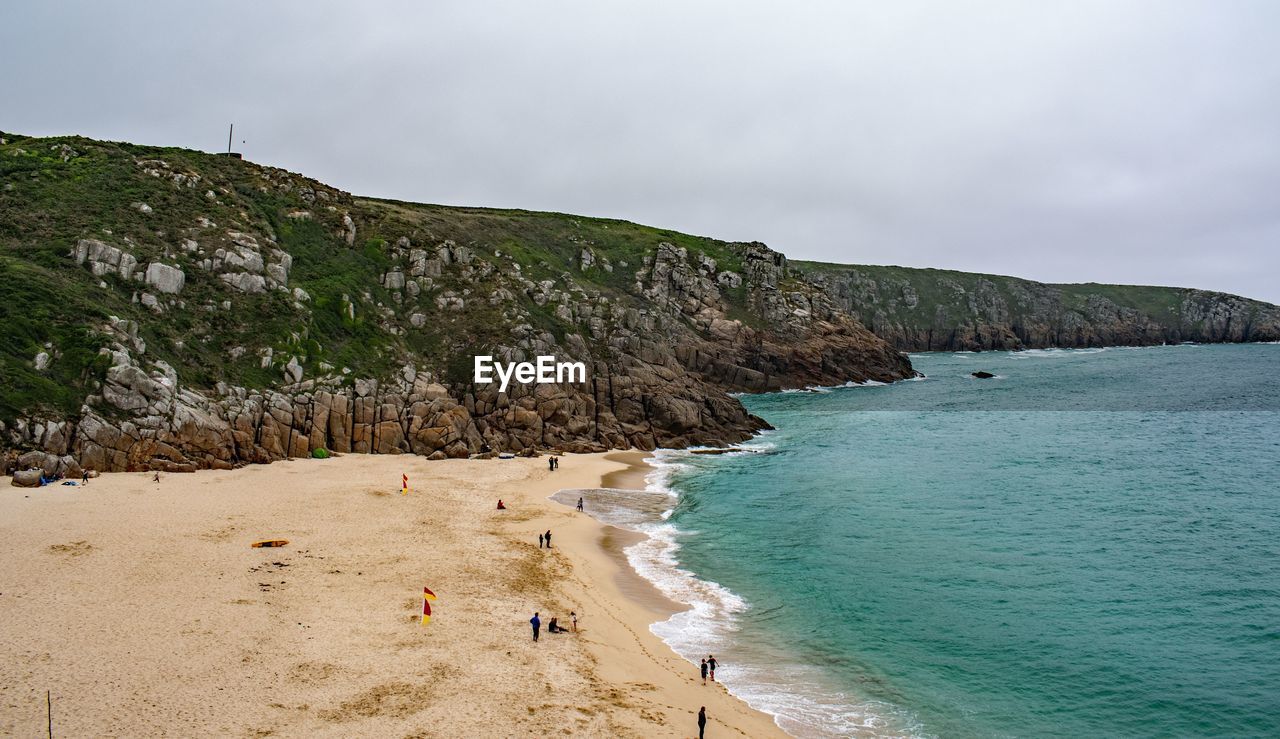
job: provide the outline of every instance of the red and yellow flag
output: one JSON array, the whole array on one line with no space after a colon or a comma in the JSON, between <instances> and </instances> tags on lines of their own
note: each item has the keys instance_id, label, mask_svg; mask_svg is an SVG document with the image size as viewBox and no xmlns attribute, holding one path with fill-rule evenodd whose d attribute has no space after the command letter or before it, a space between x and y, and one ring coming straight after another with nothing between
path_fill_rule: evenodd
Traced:
<instances>
[{"instance_id":1,"label":"red and yellow flag","mask_svg":"<svg viewBox=\"0 0 1280 739\"><path fill-rule=\"evenodd\" d=\"M402 474L402 495L407 495L408 489L408 479L407 474Z\"/></svg>"},{"instance_id":2,"label":"red and yellow flag","mask_svg":"<svg viewBox=\"0 0 1280 739\"><path fill-rule=\"evenodd\" d=\"M424 586L422 625L426 625L430 620L431 611L429 602L436 599L435 594L428 588Z\"/></svg>"}]
</instances>

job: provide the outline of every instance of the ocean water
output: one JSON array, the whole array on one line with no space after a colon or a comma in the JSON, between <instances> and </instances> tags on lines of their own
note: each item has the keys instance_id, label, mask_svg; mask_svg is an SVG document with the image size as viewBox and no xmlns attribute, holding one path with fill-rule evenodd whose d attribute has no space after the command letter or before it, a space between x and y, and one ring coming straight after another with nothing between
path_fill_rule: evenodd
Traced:
<instances>
[{"instance_id":1,"label":"ocean water","mask_svg":"<svg viewBox=\"0 0 1280 739\"><path fill-rule=\"evenodd\" d=\"M651 536L627 552L636 570L693 608L651 628L691 661L713 652L722 665L718 675L735 694L776 715L782 728L797 736L1051 737L1056 736L1280 736L1280 345L1184 346L1156 348L912 355L924 379L902 383L743 397L748 407L778 428L746 445L750 452L716 456L660 451L648 492L588 492L588 510ZM973 370L993 371L996 379L974 380Z\"/></svg>"}]
</instances>

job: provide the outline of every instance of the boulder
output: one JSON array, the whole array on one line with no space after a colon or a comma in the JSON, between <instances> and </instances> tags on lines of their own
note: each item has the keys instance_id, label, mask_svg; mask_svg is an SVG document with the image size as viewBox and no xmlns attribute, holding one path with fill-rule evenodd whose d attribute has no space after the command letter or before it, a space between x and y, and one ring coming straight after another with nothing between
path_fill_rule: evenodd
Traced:
<instances>
[{"instance_id":1,"label":"boulder","mask_svg":"<svg viewBox=\"0 0 1280 739\"><path fill-rule=\"evenodd\" d=\"M218 276L222 281L239 291L247 293L260 293L265 292L266 286L266 281L264 277L260 275L243 272L236 273L223 273Z\"/></svg>"},{"instance_id":2,"label":"boulder","mask_svg":"<svg viewBox=\"0 0 1280 739\"><path fill-rule=\"evenodd\" d=\"M284 369L286 377L294 383L298 383L302 380L304 372L296 356L292 356Z\"/></svg>"},{"instance_id":3,"label":"boulder","mask_svg":"<svg viewBox=\"0 0 1280 739\"><path fill-rule=\"evenodd\" d=\"M43 470L37 469L29 470L18 470L13 473L11 485L21 487L38 487L40 484L40 480L43 475Z\"/></svg>"},{"instance_id":4,"label":"boulder","mask_svg":"<svg viewBox=\"0 0 1280 739\"><path fill-rule=\"evenodd\" d=\"M979 379L988 379L996 377L994 374L989 372L983 371L975 371L971 373L972 377Z\"/></svg>"},{"instance_id":5,"label":"boulder","mask_svg":"<svg viewBox=\"0 0 1280 739\"><path fill-rule=\"evenodd\" d=\"M344 213L342 219L344 234L344 240L349 247L354 245L356 234L356 226L350 215Z\"/></svg>"},{"instance_id":6,"label":"boulder","mask_svg":"<svg viewBox=\"0 0 1280 739\"><path fill-rule=\"evenodd\" d=\"M152 261L147 267L145 272L144 281L161 293L176 294L181 292L185 283L185 275L180 268Z\"/></svg>"}]
</instances>

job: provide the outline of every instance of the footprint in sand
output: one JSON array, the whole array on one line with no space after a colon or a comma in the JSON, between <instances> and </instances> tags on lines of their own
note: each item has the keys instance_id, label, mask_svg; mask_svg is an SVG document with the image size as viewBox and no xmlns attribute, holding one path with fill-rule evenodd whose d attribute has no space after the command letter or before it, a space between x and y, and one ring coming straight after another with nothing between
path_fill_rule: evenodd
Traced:
<instances>
[{"instance_id":1,"label":"footprint in sand","mask_svg":"<svg viewBox=\"0 0 1280 739\"><path fill-rule=\"evenodd\" d=\"M74 557L86 555L92 551L94 547L84 540L66 544L51 545L48 550L53 553Z\"/></svg>"}]
</instances>

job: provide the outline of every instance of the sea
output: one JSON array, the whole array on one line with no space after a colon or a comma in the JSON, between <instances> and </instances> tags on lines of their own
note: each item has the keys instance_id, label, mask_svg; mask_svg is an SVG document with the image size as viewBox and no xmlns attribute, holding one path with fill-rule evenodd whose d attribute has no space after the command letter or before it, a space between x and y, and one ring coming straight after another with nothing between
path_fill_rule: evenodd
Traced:
<instances>
[{"instance_id":1,"label":"sea","mask_svg":"<svg viewBox=\"0 0 1280 739\"><path fill-rule=\"evenodd\" d=\"M741 397L748 409L777 427L725 455L659 450L645 491L587 490L587 510L605 521L649 535L626 551L632 566L672 599L691 605L651 630L692 663L714 653L723 685L797 737L1280 737L1280 344L911 354L920 379Z\"/></svg>"}]
</instances>

